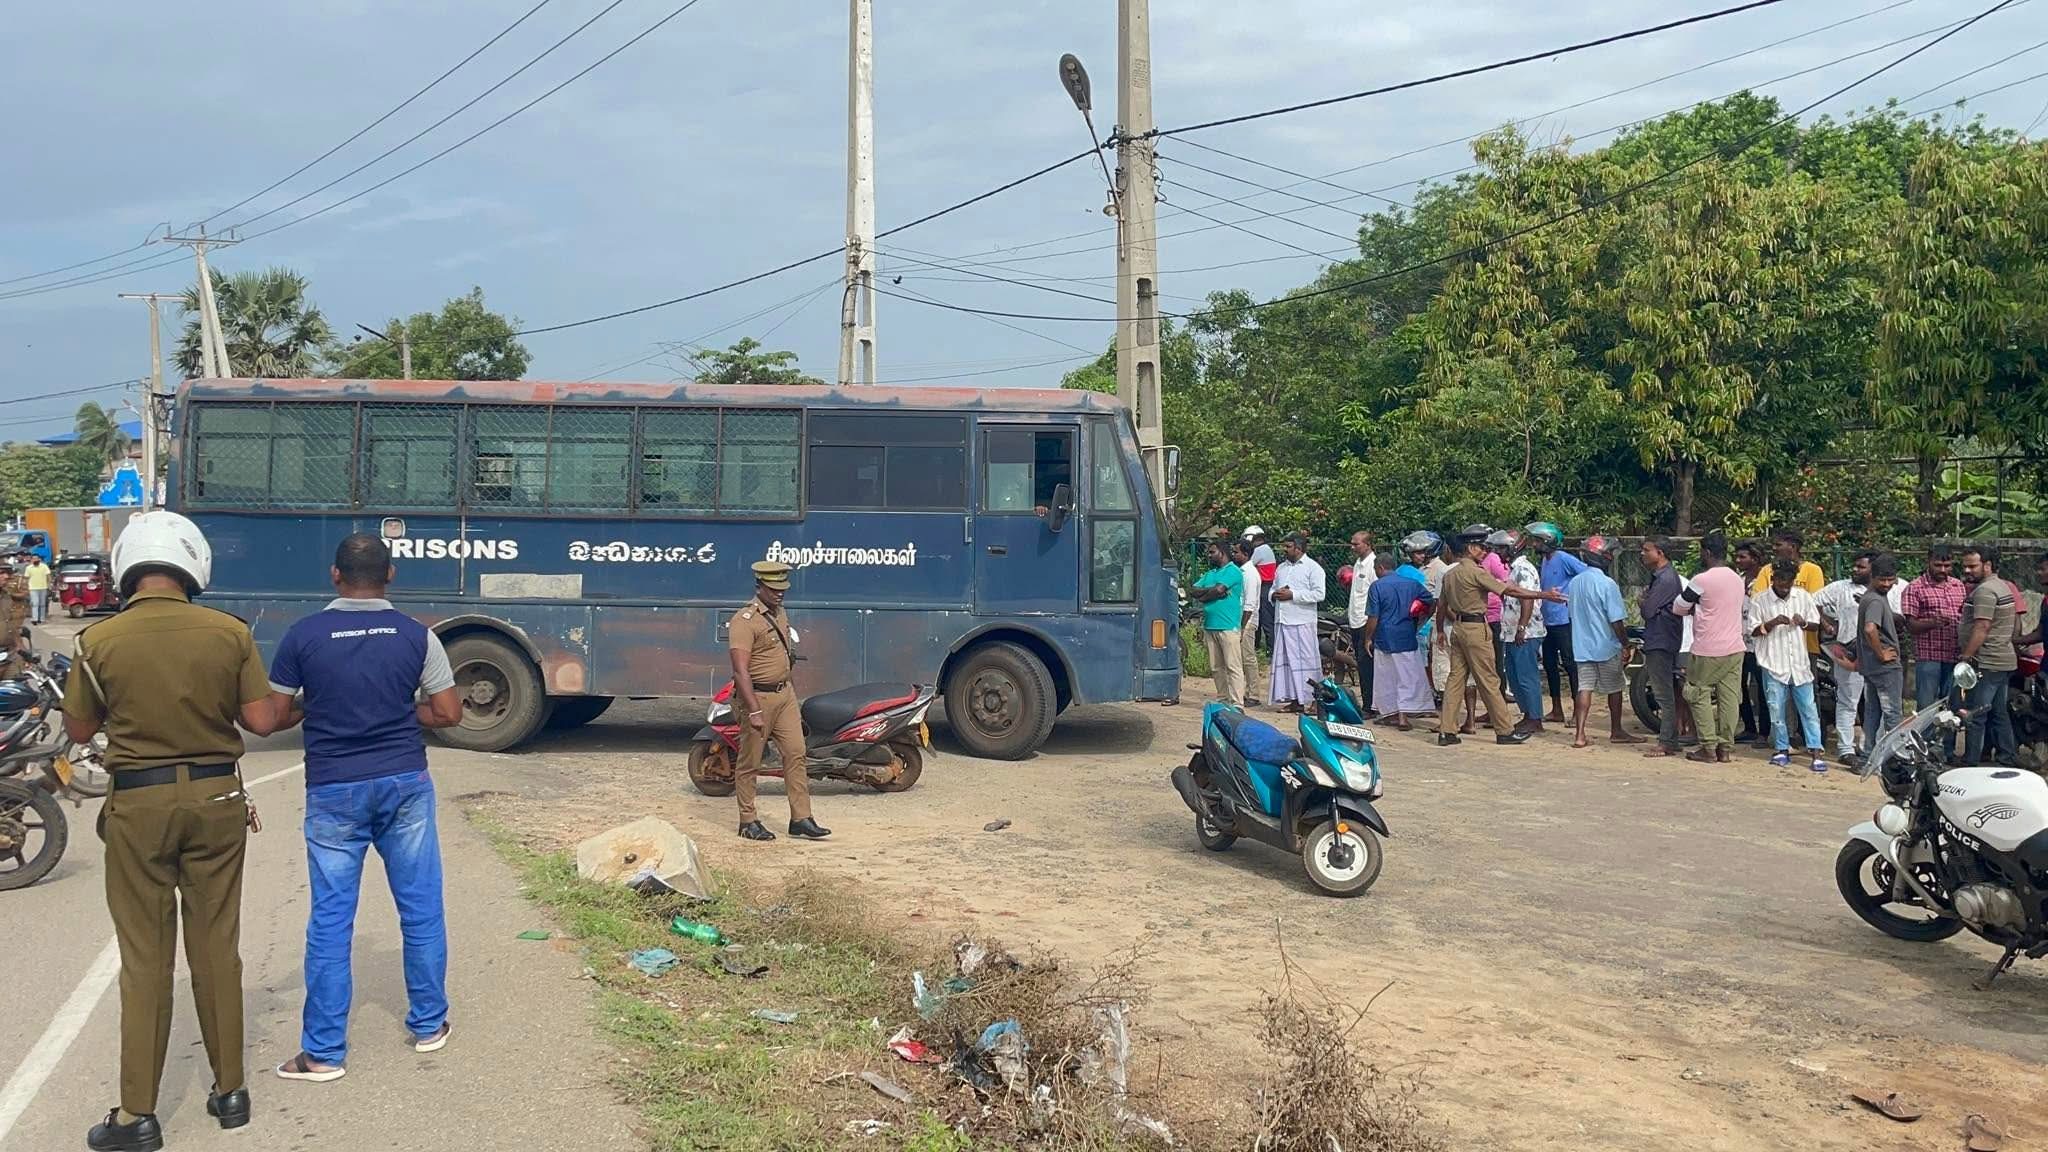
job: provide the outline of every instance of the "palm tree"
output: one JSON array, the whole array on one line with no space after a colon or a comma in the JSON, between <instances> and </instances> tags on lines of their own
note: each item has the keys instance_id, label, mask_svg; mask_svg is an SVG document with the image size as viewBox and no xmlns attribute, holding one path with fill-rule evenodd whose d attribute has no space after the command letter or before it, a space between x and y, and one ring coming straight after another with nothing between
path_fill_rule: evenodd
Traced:
<instances>
[{"instance_id":1,"label":"palm tree","mask_svg":"<svg viewBox=\"0 0 2048 1152\"><path fill-rule=\"evenodd\" d=\"M77 446L89 454L94 461L104 467L117 465L126 459L132 442L112 412L96 404L88 402L82 405L76 413L74 428Z\"/></svg>"},{"instance_id":2,"label":"palm tree","mask_svg":"<svg viewBox=\"0 0 2048 1152\"><path fill-rule=\"evenodd\" d=\"M216 270L211 273L219 321L232 371L240 377L294 377L310 375L322 349L333 340L331 330L320 310L307 301L307 279L290 269L274 268L261 272L238 272L229 277ZM176 352L178 367L188 378L204 375L199 323L200 303L196 284L185 292L182 308L188 318Z\"/></svg>"}]
</instances>

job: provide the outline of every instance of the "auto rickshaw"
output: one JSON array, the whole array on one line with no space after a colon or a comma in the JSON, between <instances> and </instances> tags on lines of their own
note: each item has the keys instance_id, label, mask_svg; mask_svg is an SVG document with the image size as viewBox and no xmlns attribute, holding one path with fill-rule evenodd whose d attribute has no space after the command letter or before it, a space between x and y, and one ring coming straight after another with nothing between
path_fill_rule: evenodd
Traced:
<instances>
[{"instance_id":1,"label":"auto rickshaw","mask_svg":"<svg viewBox=\"0 0 2048 1152\"><path fill-rule=\"evenodd\" d=\"M119 594L113 580L109 558L101 554L67 554L60 558L55 573L59 602L71 618L79 618L90 612L119 610Z\"/></svg>"}]
</instances>

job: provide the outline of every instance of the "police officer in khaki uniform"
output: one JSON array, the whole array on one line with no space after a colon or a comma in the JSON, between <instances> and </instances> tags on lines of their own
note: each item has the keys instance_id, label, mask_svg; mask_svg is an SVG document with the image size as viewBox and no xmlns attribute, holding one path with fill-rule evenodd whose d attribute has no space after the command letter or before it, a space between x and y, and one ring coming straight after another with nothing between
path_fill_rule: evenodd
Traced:
<instances>
[{"instance_id":1,"label":"police officer in khaki uniform","mask_svg":"<svg viewBox=\"0 0 2048 1152\"><path fill-rule=\"evenodd\" d=\"M1493 533L1489 525L1470 525L1456 538L1459 562L1445 573L1436 613L1436 629L1448 638L1450 685L1466 685L1468 673L1477 682L1499 745L1516 745L1529 740L1529 733L1517 729L1500 687L1491 632L1485 620L1489 593L1515 599L1564 602L1562 593L1526 590L1498 579L1483 567L1487 537ZM1450 719L1457 711L1448 693L1439 716L1437 743L1451 745L1461 742Z\"/></svg>"},{"instance_id":2,"label":"police officer in khaki uniform","mask_svg":"<svg viewBox=\"0 0 2048 1152\"><path fill-rule=\"evenodd\" d=\"M0 627L0 668L0 676L10 676L20 671L20 635L29 615L30 597L26 573L27 555L5 558L10 565L4 584L0 582Z\"/></svg>"},{"instance_id":3,"label":"police officer in khaki uniform","mask_svg":"<svg viewBox=\"0 0 2048 1152\"><path fill-rule=\"evenodd\" d=\"M243 1061L244 1032L239 931L245 836L255 820L237 771L245 747L236 723L260 735L297 719L270 715L268 681L248 626L230 615L191 604L210 579L211 550L195 524L173 512L153 511L133 516L113 548L112 565L125 605L120 613L81 632L62 707L68 734L82 743L104 728L112 783L99 820L106 847L106 895L121 954L120 1105L88 1133L87 1145L98 1152L153 1152L164 1144L155 1112L170 1030L178 918L182 914L194 1004L214 1077L206 1108L224 1129L247 1125L251 1114Z\"/></svg>"},{"instance_id":4,"label":"police officer in khaki uniform","mask_svg":"<svg viewBox=\"0 0 2048 1152\"><path fill-rule=\"evenodd\" d=\"M790 683L795 638L781 606L790 584L790 566L765 560L751 565L756 581L755 597L729 621L729 655L735 678L735 705L741 710L742 738L734 785L740 810L739 835L754 841L772 841L776 836L759 822L756 806L756 780L767 741L773 740L782 763L791 818L787 831L793 836L821 840L831 833L812 818L804 739L798 699Z\"/></svg>"}]
</instances>

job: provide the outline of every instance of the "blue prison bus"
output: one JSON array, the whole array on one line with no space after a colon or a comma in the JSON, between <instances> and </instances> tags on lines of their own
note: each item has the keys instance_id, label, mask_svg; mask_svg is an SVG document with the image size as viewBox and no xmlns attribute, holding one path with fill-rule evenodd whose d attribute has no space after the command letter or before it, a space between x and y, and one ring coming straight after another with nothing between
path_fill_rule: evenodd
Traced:
<instances>
[{"instance_id":1,"label":"blue prison bus","mask_svg":"<svg viewBox=\"0 0 2048 1152\"><path fill-rule=\"evenodd\" d=\"M794 566L789 612L798 640L797 689L806 695L872 681L938 684L955 737L975 755L1017 759L1038 747L1070 704L1175 698L1180 676L1174 564L1127 413L1106 396L1065 390L256 379L188 381L175 408L167 501L202 526L215 553L208 602L248 620L267 659L289 624L329 600L332 549L350 531L378 533L390 542L398 574L391 598L444 638L464 701L463 724L441 734L456 747L510 749L544 727L571 728L597 718L616 697L708 697L730 677L723 623L752 593L751 563L771 558Z\"/></svg>"}]
</instances>

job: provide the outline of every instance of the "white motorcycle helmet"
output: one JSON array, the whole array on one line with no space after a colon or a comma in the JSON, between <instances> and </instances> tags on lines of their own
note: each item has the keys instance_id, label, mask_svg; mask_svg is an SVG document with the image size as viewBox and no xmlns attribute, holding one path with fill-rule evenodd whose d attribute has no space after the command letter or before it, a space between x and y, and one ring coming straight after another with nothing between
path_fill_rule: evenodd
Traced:
<instances>
[{"instance_id":1,"label":"white motorcycle helmet","mask_svg":"<svg viewBox=\"0 0 2048 1152\"><path fill-rule=\"evenodd\" d=\"M114 579L124 596L133 593L131 574L137 577L150 570L168 571L181 577L191 595L201 593L210 582L212 556L210 546L200 529L184 516L169 511L150 511L131 516L114 545L111 557Z\"/></svg>"}]
</instances>

